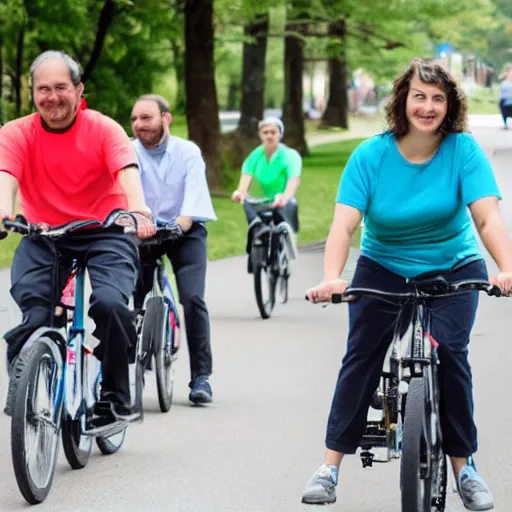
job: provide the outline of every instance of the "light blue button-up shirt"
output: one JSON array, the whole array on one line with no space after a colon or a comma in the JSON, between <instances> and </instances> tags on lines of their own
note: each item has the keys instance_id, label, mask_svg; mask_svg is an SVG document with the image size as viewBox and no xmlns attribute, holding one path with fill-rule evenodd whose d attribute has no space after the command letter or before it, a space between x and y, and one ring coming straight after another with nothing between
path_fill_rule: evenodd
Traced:
<instances>
[{"instance_id":1,"label":"light blue button-up shirt","mask_svg":"<svg viewBox=\"0 0 512 512\"><path fill-rule=\"evenodd\" d=\"M217 220L206 180L206 168L199 147L192 142L174 136L170 136L154 149L146 149L138 139L131 140L137 156L146 203L151 210L154 218L159 221L170 222L174 220L179 216L190 216L197 222L204 222Z\"/></svg>"}]
</instances>

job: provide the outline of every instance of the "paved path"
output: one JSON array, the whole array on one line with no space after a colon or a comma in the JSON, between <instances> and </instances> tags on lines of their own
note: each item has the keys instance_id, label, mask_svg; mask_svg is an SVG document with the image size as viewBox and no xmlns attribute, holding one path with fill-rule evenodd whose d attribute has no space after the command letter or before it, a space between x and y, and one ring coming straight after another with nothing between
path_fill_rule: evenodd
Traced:
<instances>
[{"instance_id":1,"label":"paved path","mask_svg":"<svg viewBox=\"0 0 512 512\"><path fill-rule=\"evenodd\" d=\"M304 289L322 279L322 251L310 250L302 253L291 283L291 298L288 305L277 307L274 317L266 322L258 318L250 279L246 274L244 257L213 262L209 269L207 294L211 312L215 370L212 380L216 402L209 408L191 408L187 402L188 363L186 351L182 351L177 367L177 380L173 407L167 416L157 412L156 390L151 385L146 392L147 415L144 424L130 428L124 449L114 456L104 458L96 452L83 471L71 471L61 456L51 495L37 511L66 512L154 511L161 512L294 512L320 509L300 505L301 491L311 474L322 461L325 426L334 384L343 352L347 326L347 308L334 306L324 309L303 301ZM510 345L510 302L483 297L473 335L471 354L475 385L476 418L479 426L481 448L477 460L496 496L497 511L508 511L512 486L512 464L509 452L512 409L503 405L509 395L512 361ZM399 466L397 462L363 470L357 457L351 457L344 462L341 470L338 503L327 510L349 512L396 512L399 508ZM13 512L27 509L17 489L12 469L9 442L9 420L0 414L0 512ZM8 297L8 273L0 272L0 326L2 330L16 322L19 316ZM511 158L501 151L495 159L497 175L506 198L512 198ZM512 135L494 128L476 132L480 141L487 146L512 148ZM502 208L508 224L512 228L512 199L505 199ZM448 511L463 511L456 496L450 494ZM6 383L4 368L0 363L0 387Z\"/></svg>"}]
</instances>

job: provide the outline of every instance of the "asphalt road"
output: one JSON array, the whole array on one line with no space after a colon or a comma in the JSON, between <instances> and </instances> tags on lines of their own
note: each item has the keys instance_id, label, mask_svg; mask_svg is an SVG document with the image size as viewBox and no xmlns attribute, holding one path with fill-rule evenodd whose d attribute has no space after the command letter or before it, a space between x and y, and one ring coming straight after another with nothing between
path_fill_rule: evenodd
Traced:
<instances>
[{"instance_id":1,"label":"asphalt road","mask_svg":"<svg viewBox=\"0 0 512 512\"><path fill-rule=\"evenodd\" d=\"M334 385L343 353L347 328L347 312L344 306L317 307L303 301L304 290L322 278L322 250L310 250L302 253L292 276L289 304L276 308L274 317L267 321L259 319L253 296L251 279L245 272L245 258L236 258L210 263L206 296L211 312L214 359L213 389L215 402L201 409L188 404L188 354L183 349L178 360L174 402L169 414L159 413L153 380L146 390L146 415L144 423L130 428L124 447L117 455L102 457L96 449L87 467L79 472L71 470L61 455L52 490L46 502L37 507L38 511L137 512L148 510L174 512L291 512L321 509L300 505L301 492L313 472L323 461L325 427ZM476 463L495 493L497 511L511 511L512 472L510 430L512 411L507 402L511 379L512 355L509 324L512 305L509 300L483 297L470 347L480 445ZM394 462L363 470L358 456L346 458L341 468L338 502L328 510L348 512L396 512L399 508L399 462ZM494 126L475 130L476 137L491 152L501 148L493 160L505 200L502 209L508 225L512 229L512 135ZM13 473L10 452L10 424L7 417L0 415L0 512L20 511L28 508L18 490ZM2 271L0 276L0 327L2 331L17 322L19 316L8 295L8 272ZM448 511L464 511L456 495L450 494ZM0 364L0 397L3 403L6 380L4 364ZM351 265L357 255L351 254Z\"/></svg>"}]
</instances>

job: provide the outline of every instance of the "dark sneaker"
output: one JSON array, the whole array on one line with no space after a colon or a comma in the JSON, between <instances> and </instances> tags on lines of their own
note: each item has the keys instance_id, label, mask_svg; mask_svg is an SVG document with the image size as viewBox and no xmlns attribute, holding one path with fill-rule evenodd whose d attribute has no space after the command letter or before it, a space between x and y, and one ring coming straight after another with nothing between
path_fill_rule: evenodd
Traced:
<instances>
[{"instance_id":1,"label":"dark sneaker","mask_svg":"<svg viewBox=\"0 0 512 512\"><path fill-rule=\"evenodd\" d=\"M482 511L494 508L494 502L493 495L481 476L477 472L473 465L466 465L461 471L458 478L457 487L465 508L472 511Z\"/></svg>"},{"instance_id":2,"label":"dark sneaker","mask_svg":"<svg viewBox=\"0 0 512 512\"><path fill-rule=\"evenodd\" d=\"M7 416L12 416L16 400L17 386L21 376L24 366L22 362L18 356L13 359L12 363L8 363L8 375L9 381L7 397L4 412Z\"/></svg>"},{"instance_id":3,"label":"dark sneaker","mask_svg":"<svg viewBox=\"0 0 512 512\"><path fill-rule=\"evenodd\" d=\"M330 504L336 502L336 483L331 470L325 463L315 472L303 493L302 502L306 504Z\"/></svg>"},{"instance_id":4,"label":"dark sneaker","mask_svg":"<svg viewBox=\"0 0 512 512\"><path fill-rule=\"evenodd\" d=\"M199 404L212 403L212 390L209 382L207 376L200 376L195 379L191 385L191 390L189 396L189 400L196 405Z\"/></svg>"},{"instance_id":5,"label":"dark sneaker","mask_svg":"<svg viewBox=\"0 0 512 512\"><path fill-rule=\"evenodd\" d=\"M102 400L95 403L92 416L87 423L86 432L91 435L99 433L109 428L118 425L123 428L126 426L126 423L132 422L140 418L142 414L131 412L128 408L119 406L108 401Z\"/></svg>"}]
</instances>

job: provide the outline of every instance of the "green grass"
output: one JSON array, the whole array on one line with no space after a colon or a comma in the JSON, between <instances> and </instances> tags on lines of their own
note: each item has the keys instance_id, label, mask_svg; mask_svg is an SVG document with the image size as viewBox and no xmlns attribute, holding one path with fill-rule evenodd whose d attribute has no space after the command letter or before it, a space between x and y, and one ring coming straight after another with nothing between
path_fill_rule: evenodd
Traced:
<instances>
[{"instance_id":1,"label":"green grass","mask_svg":"<svg viewBox=\"0 0 512 512\"><path fill-rule=\"evenodd\" d=\"M341 173L351 153L363 139L355 139L315 147L310 156L304 159L302 179L297 195L299 206L300 231L298 239L299 244L305 244L324 240L328 233L333 214L335 199ZM218 222L213 222L208 224L209 236L209 256L211 260L237 255L244 254L245 249L247 225L243 209L239 204L232 203L230 199L225 197L214 197L213 201L218 218ZM9 235L6 239L0 242L0 267L6 267L10 266L13 254L18 244L20 237L16 235ZM359 244L359 232L354 238L354 244Z\"/></svg>"},{"instance_id":2,"label":"green grass","mask_svg":"<svg viewBox=\"0 0 512 512\"><path fill-rule=\"evenodd\" d=\"M304 159L303 170L300 187L298 191L300 231L298 238L299 244L305 244L324 240L328 233L333 214L335 199L342 171L351 153L363 139L355 139L315 147L310 156ZM209 236L209 258L213 260L241 254L245 251L247 223L241 206L231 202L229 198L217 198L213 200L219 221L208 224ZM359 245L359 231L353 238L353 244Z\"/></svg>"},{"instance_id":3,"label":"green grass","mask_svg":"<svg viewBox=\"0 0 512 512\"><path fill-rule=\"evenodd\" d=\"M492 89L479 87L473 91L469 99L468 110L470 114L499 114L499 90L495 85Z\"/></svg>"},{"instance_id":4,"label":"green grass","mask_svg":"<svg viewBox=\"0 0 512 512\"><path fill-rule=\"evenodd\" d=\"M7 267L11 266L12 257L20 239L20 235L12 234L0 242L0 268Z\"/></svg>"}]
</instances>

